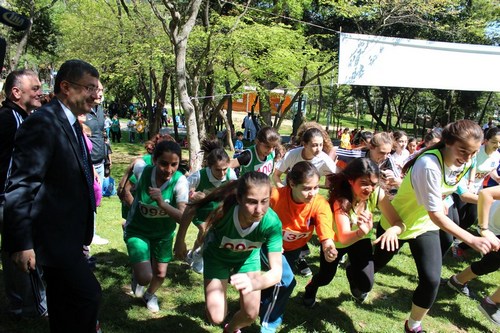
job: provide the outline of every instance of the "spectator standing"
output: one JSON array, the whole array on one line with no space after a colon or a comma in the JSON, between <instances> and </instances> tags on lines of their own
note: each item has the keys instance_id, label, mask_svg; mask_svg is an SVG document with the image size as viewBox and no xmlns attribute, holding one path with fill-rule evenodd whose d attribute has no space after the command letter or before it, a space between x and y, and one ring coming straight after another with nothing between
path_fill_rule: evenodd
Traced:
<instances>
[{"instance_id":1,"label":"spectator standing","mask_svg":"<svg viewBox=\"0 0 500 333\"><path fill-rule=\"evenodd\" d=\"M127 124L127 127L129 131L129 143L135 143L136 125L136 123L134 115L131 115Z\"/></svg>"},{"instance_id":2,"label":"spectator standing","mask_svg":"<svg viewBox=\"0 0 500 333\"><path fill-rule=\"evenodd\" d=\"M42 266L47 286L47 300L50 310L49 323L51 332L96 332L97 315L101 296L101 288L82 253L82 247L91 243L93 235L93 215L95 211L91 160L76 116L90 112L98 95L99 72L91 65L81 60L68 60L57 71L54 88L55 98L24 121L17 132L12 159L12 170L5 193L4 227L3 234L4 246L19 269L27 273L35 269L37 263Z\"/></svg>"},{"instance_id":3,"label":"spectator standing","mask_svg":"<svg viewBox=\"0 0 500 333\"><path fill-rule=\"evenodd\" d=\"M91 159L94 169L98 176L99 187L101 187L103 182L105 165L104 164L106 157L106 150L104 134L105 121L104 118L104 112L102 107L103 95L104 90L101 82L99 80L98 84L97 97L94 102L95 106L91 109L90 113L86 114L86 121L83 123L90 128L91 134L89 138L92 144L92 148L90 152ZM96 234L95 233L91 244L98 245L104 245L109 243L110 241ZM94 217L94 233L96 228L96 214Z\"/></svg>"},{"instance_id":4,"label":"spectator standing","mask_svg":"<svg viewBox=\"0 0 500 333\"><path fill-rule=\"evenodd\" d=\"M254 118L250 112L245 117L242 124L242 129L244 129L244 138L250 141L251 142L253 142L257 134L257 127L254 121Z\"/></svg>"},{"instance_id":5,"label":"spectator standing","mask_svg":"<svg viewBox=\"0 0 500 333\"><path fill-rule=\"evenodd\" d=\"M42 94L40 82L37 73L27 70L19 70L10 73L7 77L4 85L6 98L0 110L0 231L2 227L4 192L7 177L10 171L12 154L14 146L14 139L16 132L21 124L34 109L41 106L40 98ZM15 315L24 316L31 316L44 315L47 310L46 294L44 283L41 277L41 268L37 264L35 269L28 274L16 268L7 252L2 250L2 262L5 292L7 297L8 312Z\"/></svg>"},{"instance_id":6,"label":"spectator standing","mask_svg":"<svg viewBox=\"0 0 500 333\"><path fill-rule=\"evenodd\" d=\"M107 137L110 138L110 133L111 129L112 121L109 116L110 115L106 113L105 115L104 126L104 127L106 134Z\"/></svg>"},{"instance_id":7,"label":"spectator standing","mask_svg":"<svg viewBox=\"0 0 500 333\"><path fill-rule=\"evenodd\" d=\"M146 124L145 123L144 117L141 115L140 115L137 120L135 128L138 135L138 138L141 144L144 142L144 136Z\"/></svg>"},{"instance_id":8,"label":"spectator standing","mask_svg":"<svg viewBox=\"0 0 500 333\"><path fill-rule=\"evenodd\" d=\"M113 117L111 125L111 134L112 142L115 143L115 142L120 143L121 137L121 128L117 113Z\"/></svg>"}]
</instances>

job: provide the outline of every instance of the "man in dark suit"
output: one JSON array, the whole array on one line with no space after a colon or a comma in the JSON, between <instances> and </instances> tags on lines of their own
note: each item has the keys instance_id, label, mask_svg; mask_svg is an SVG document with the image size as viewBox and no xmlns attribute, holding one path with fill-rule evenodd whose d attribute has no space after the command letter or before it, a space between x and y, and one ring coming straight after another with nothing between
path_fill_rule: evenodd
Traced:
<instances>
[{"instance_id":1,"label":"man in dark suit","mask_svg":"<svg viewBox=\"0 0 500 333\"><path fill-rule=\"evenodd\" d=\"M83 256L82 247L91 243L93 232L93 216L95 209L91 158L76 116L90 112L97 94L99 73L93 66L81 60L69 60L62 65L57 74L54 88L55 98L24 121L17 132L12 160L12 171L5 194L3 242L4 249L10 253L12 259L21 270L27 272L34 269L36 263L42 266L47 284L47 298L51 332L70 332L95 333L98 309L101 296L101 288Z\"/></svg>"},{"instance_id":2,"label":"man in dark suit","mask_svg":"<svg viewBox=\"0 0 500 333\"><path fill-rule=\"evenodd\" d=\"M0 230L3 223L3 210L4 192L7 176L9 171L16 132L20 125L33 110L41 106L40 98L42 94L41 84L37 74L30 70L23 69L11 72L7 77L4 84L6 98L0 109L0 222ZM8 313L18 316L44 316L47 311L45 286L42 279L40 266L28 275L18 270L6 252L2 250L1 254L5 292L8 303Z\"/></svg>"}]
</instances>

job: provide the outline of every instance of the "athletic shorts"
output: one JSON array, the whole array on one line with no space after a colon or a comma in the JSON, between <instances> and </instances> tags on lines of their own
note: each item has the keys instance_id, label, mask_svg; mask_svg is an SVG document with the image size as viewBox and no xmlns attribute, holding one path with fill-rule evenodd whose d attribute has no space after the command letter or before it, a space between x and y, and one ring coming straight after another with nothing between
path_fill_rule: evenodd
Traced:
<instances>
[{"instance_id":1,"label":"athletic shorts","mask_svg":"<svg viewBox=\"0 0 500 333\"><path fill-rule=\"evenodd\" d=\"M173 256L173 236L168 238L160 239L150 239L146 237L137 235L133 235L125 239L129 256L130 263L137 263L149 261L153 258L160 263L167 263L171 261Z\"/></svg>"},{"instance_id":2,"label":"athletic shorts","mask_svg":"<svg viewBox=\"0 0 500 333\"><path fill-rule=\"evenodd\" d=\"M204 279L214 279L227 280L232 275L238 273L257 272L261 271L260 255L254 253L247 258L244 262L236 263L227 263L213 255L208 254L205 250L203 255L204 264L204 268L203 272L204 276Z\"/></svg>"}]
</instances>

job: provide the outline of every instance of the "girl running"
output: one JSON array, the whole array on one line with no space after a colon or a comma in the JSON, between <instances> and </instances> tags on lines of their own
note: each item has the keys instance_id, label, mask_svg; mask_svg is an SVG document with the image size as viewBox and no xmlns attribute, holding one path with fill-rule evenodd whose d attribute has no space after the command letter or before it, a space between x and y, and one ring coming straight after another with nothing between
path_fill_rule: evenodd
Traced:
<instances>
[{"instance_id":1,"label":"girl running","mask_svg":"<svg viewBox=\"0 0 500 333\"><path fill-rule=\"evenodd\" d=\"M404 131L394 131L392 135L393 135L394 145L394 151L391 155L395 163L398 168L399 173L401 174L402 169L407 160L410 155L409 151L406 149L408 144L408 137Z\"/></svg>"},{"instance_id":2,"label":"girl running","mask_svg":"<svg viewBox=\"0 0 500 333\"><path fill-rule=\"evenodd\" d=\"M281 175L287 172L297 163L301 161L309 161L317 168L321 176L327 176L336 172L336 167L333 161L323 150L323 143L324 141L322 131L316 128L310 128L304 132L301 141L303 146L291 150L286 153L283 159L273 175L273 179L277 187L285 187L281 180Z\"/></svg>"},{"instance_id":3,"label":"girl running","mask_svg":"<svg viewBox=\"0 0 500 333\"><path fill-rule=\"evenodd\" d=\"M380 243L381 247L391 252L398 248L398 236L404 229L402 222L384 192L378 185L380 172L377 165L368 158L358 158L347 165L346 169L332 177L332 187L329 194L334 217L335 247L339 253L332 262L322 246L320 258L320 270L307 285L303 299L304 305L311 308L316 302L316 295L319 287L329 284L335 276L341 257L347 253L349 257L349 263L346 268L346 274L349 282L352 295L358 302L363 302L366 298L373 285L374 276L371 234L373 223L372 215L377 207L382 213L395 226L390 228L373 243Z\"/></svg>"},{"instance_id":4,"label":"girl running","mask_svg":"<svg viewBox=\"0 0 500 333\"><path fill-rule=\"evenodd\" d=\"M252 146L245 150L234 159L230 160L230 168L240 168L240 176L241 176L250 171L258 171L264 173L269 176L274 172L274 166L275 148L280 144L281 138L276 129L269 127L262 127L257 134L255 140L255 145Z\"/></svg>"},{"instance_id":5,"label":"girl running","mask_svg":"<svg viewBox=\"0 0 500 333\"><path fill-rule=\"evenodd\" d=\"M229 166L230 159L218 140L203 140L201 146L204 156L204 161L205 167L189 176L188 180L190 191L190 200L200 200L204 198L215 189L227 183L228 181L238 179L235 173ZM195 272L201 274L203 273L203 260L200 247L206 230L206 220L209 214L217 208L219 202L211 202L205 206L198 209L192 219L193 224L198 227L198 235L193 247L192 251L187 253L188 261Z\"/></svg>"},{"instance_id":6,"label":"girl running","mask_svg":"<svg viewBox=\"0 0 500 333\"><path fill-rule=\"evenodd\" d=\"M190 204L188 210L195 210L210 202L223 202L221 206L209 217L207 234L204 240L203 258L205 265L203 273L204 279L207 314L211 323L222 324L227 315L227 303L226 296L228 282L240 292L240 308L224 327L224 332L239 332L239 329L251 325L259 315L260 290L273 286L280 281L282 270L282 255L281 224L277 215L269 208L271 185L269 178L266 174L259 172L247 172L240 178L216 189L203 199ZM261 246L267 246L270 270L261 273L260 252ZM189 223L182 223L179 229L176 244L183 243Z\"/></svg>"},{"instance_id":7,"label":"girl running","mask_svg":"<svg viewBox=\"0 0 500 333\"><path fill-rule=\"evenodd\" d=\"M287 186L280 188L273 188L270 205L276 212L282 223L282 228L284 256L283 275L291 274L290 279L284 278L281 279L289 282L276 285L263 291L260 313L261 319L261 325L267 329L260 332L275 332L282 321L286 304L296 284L293 274L289 268L297 261L303 248L311 238L315 229L318 235L326 262L330 262L336 258L337 253L333 241L334 235L332 227L332 213L328 203L322 196L318 194L320 174L312 162L302 161L294 165L287 177Z\"/></svg>"},{"instance_id":8,"label":"girl running","mask_svg":"<svg viewBox=\"0 0 500 333\"><path fill-rule=\"evenodd\" d=\"M187 179L178 169L181 159L181 148L177 143L170 141L161 141L156 145L153 155L153 166L146 165L138 182L134 196L134 200L129 212L124 229L124 237L133 271L133 277L139 286L131 286L136 296L140 296L142 292L137 292L143 286L149 286L143 295L143 299L150 311L155 312L159 311L158 301L155 292L159 289L165 278L168 264L172 258L172 246L176 225L181 219L182 214L188 201L189 191Z\"/></svg>"},{"instance_id":9,"label":"girl running","mask_svg":"<svg viewBox=\"0 0 500 333\"><path fill-rule=\"evenodd\" d=\"M402 184L392 203L394 207L407 226L399 238L401 242L410 244L410 249L417 267L419 282L413 296L412 308L409 318L405 324L405 332L422 332L421 322L434 302L439 287L442 262L442 257L438 230L441 229L464 241L476 250L484 254L492 250L492 244L487 238L474 236L458 226L446 216L442 199L454 192L457 187L458 183L471 167L471 159L479 149L483 136L481 128L471 120L460 120L445 127L442 132L442 138L440 142L421 152L406 164L404 170L405 176ZM379 271L388 263L395 253L382 249L381 245L377 245L374 254L375 272ZM383 216L378 230L378 234L385 231L389 226L388 220Z\"/></svg>"}]
</instances>

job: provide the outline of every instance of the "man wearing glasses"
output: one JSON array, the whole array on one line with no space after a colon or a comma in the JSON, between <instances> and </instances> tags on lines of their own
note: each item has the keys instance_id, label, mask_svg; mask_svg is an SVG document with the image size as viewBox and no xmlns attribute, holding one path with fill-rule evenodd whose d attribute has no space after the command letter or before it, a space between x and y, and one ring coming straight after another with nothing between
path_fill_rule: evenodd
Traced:
<instances>
[{"instance_id":1,"label":"man wearing glasses","mask_svg":"<svg viewBox=\"0 0 500 333\"><path fill-rule=\"evenodd\" d=\"M56 76L54 88L55 97L29 117L21 125L15 138L12 159L12 170L5 193L3 246L19 269L27 273L35 269L36 263L42 266L47 286L50 332L70 332L95 333L98 309L101 297L101 288L82 253L82 247L91 243L93 232L93 217L95 210L92 167L89 151L85 143L82 130L77 117L89 113L97 97L99 73L92 65L80 60L68 60L61 66Z\"/></svg>"},{"instance_id":2,"label":"man wearing glasses","mask_svg":"<svg viewBox=\"0 0 500 333\"><path fill-rule=\"evenodd\" d=\"M5 186L10 167L15 134L20 125L34 109L41 106L40 98L42 94L41 85L37 74L30 70L17 70L12 72L7 76L4 87L6 97L0 109L0 230L2 226L4 193ZM5 291L7 298L8 313L18 316L44 316L47 312L47 308L44 283L41 277L41 270L39 266L28 275L17 269L6 252L2 250L2 262Z\"/></svg>"}]
</instances>

